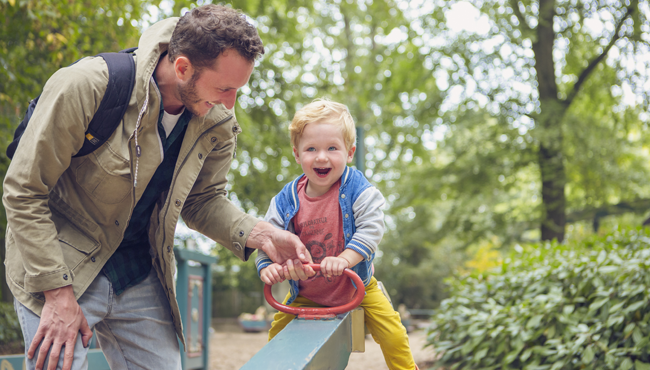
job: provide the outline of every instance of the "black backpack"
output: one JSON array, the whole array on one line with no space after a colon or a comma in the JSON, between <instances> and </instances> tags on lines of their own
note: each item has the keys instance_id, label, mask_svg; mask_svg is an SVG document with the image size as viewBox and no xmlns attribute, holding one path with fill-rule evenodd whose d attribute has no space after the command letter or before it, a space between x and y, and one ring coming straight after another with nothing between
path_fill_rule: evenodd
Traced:
<instances>
[{"instance_id":1,"label":"black backpack","mask_svg":"<svg viewBox=\"0 0 650 370\"><path fill-rule=\"evenodd\" d=\"M110 137L121 121L128 106L135 81L135 73L136 69L132 52L138 48L129 48L116 53L103 53L96 55L104 58L108 68L109 76L107 88L99 107L91 121L86 132L83 146L74 157L84 156L91 153L98 148ZM19 142L27 126L39 99L40 95L30 102L23 119L15 131L13 140L7 148L6 155L12 160Z\"/></svg>"}]
</instances>

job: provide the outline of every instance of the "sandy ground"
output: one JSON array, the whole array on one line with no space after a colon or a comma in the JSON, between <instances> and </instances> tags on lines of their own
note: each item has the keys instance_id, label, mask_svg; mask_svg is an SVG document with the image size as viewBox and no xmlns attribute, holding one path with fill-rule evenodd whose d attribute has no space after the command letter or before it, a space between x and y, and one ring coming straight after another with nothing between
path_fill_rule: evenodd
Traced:
<instances>
[{"instance_id":1,"label":"sandy ground","mask_svg":"<svg viewBox=\"0 0 650 370\"><path fill-rule=\"evenodd\" d=\"M242 331L234 320L218 320L213 322L214 331L210 340L210 370L237 370L242 366L261 348L267 343L267 333L247 333ZM364 353L352 353L346 370L387 370L379 345L368 335L365 343L366 349ZM409 332L409 338L414 358L417 364L424 370L423 364L432 360L434 356L431 346L424 348L426 335L424 330L420 329Z\"/></svg>"}]
</instances>

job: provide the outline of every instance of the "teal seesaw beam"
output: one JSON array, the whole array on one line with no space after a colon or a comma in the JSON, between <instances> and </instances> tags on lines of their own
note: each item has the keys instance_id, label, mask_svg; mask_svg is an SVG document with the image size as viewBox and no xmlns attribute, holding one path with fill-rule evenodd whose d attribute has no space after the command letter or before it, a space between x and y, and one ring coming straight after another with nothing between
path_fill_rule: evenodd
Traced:
<instances>
[{"instance_id":1,"label":"teal seesaw beam","mask_svg":"<svg viewBox=\"0 0 650 370\"><path fill-rule=\"evenodd\" d=\"M291 322L239 370L319 370L323 369L336 370L343 370L347 366L351 352L363 352L365 348L365 341L363 309L357 308L352 311L338 315L334 319L322 320L317 320L297 318Z\"/></svg>"}]
</instances>

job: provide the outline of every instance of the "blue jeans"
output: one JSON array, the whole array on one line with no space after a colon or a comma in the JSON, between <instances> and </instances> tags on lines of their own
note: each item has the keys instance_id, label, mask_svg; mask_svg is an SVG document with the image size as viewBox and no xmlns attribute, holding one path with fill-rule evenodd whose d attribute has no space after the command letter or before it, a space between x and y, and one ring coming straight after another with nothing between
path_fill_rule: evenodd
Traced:
<instances>
[{"instance_id":1,"label":"blue jeans","mask_svg":"<svg viewBox=\"0 0 650 370\"><path fill-rule=\"evenodd\" d=\"M112 285L102 272L98 275L78 301L90 328L95 330L98 342L107 359L111 369L141 369L145 370L160 369L179 370L181 361L179 344L171 317L169 303L161 284L153 268L148 277L137 285L129 288L117 297L114 293ZM14 299L14 305L19 318L25 341L25 355L34 337L41 318ZM83 347L80 334L78 335L74 351L73 370L88 370L87 356L88 349ZM31 361L26 357L27 369L34 369L39 349ZM64 349L62 349L57 368L62 369ZM47 368L48 359L43 369Z\"/></svg>"}]
</instances>

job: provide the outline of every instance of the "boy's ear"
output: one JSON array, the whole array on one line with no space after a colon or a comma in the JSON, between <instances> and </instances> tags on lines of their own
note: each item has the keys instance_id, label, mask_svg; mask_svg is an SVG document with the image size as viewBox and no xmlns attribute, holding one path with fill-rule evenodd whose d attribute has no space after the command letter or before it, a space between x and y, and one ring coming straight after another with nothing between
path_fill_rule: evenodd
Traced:
<instances>
[{"instance_id":1,"label":"boy's ear","mask_svg":"<svg viewBox=\"0 0 650 370\"><path fill-rule=\"evenodd\" d=\"M190 80L193 75L194 71L193 67L191 63L187 57L182 55L177 57L173 63L175 73L178 79L185 82Z\"/></svg>"},{"instance_id":2,"label":"boy's ear","mask_svg":"<svg viewBox=\"0 0 650 370\"><path fill-rule=\"evenodd\" d=\"M353 146L348 152L347 164L348 163L352 163L352 162L354 158L354 154L356 150L356 146Z\"/></svg>"},{"instance_id":3,"label":"boy's ear","mask_svg":"<svg viewBox=\"0 0 650 370\"><path fill-rule=\"evenodd\" d=\"M300 159L297 148L295 147L293 147L293 151L295 159L298 164L300 164Z\"/></svg>"}]
</instances>

